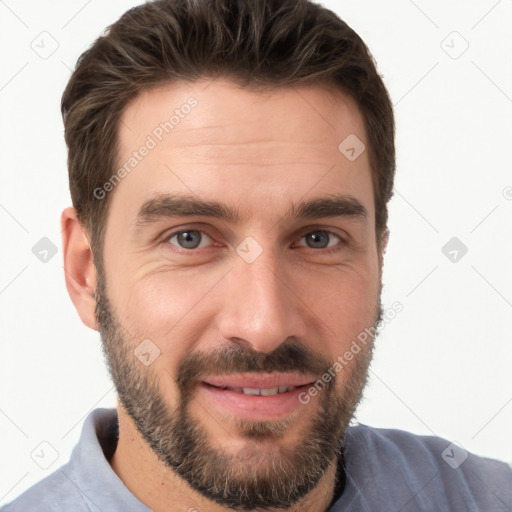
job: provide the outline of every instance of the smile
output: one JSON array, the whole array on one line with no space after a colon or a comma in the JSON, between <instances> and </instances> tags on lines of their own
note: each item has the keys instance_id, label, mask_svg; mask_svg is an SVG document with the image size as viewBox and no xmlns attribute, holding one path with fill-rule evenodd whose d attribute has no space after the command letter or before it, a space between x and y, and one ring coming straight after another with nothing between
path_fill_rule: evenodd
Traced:
<instances>
[{"instance_id":1,"label":"smile","mask_svg":"<svg viewBox=\"0 0 512 512\"><path fill-rule=\"evenodd\" d=\"M206 400L207 404L225 414L240 418L261 421L283 418L304 406L299 400L298 395L316 380L314 375L305 375L290 373L245 373L241 374L214 376L206 376L199 386L199 392Z\"/></svg>"},{"instance_id":2,"label":"smile","mask_svg":"<svg viewBox=\"0 0 512 512\"><path fill-rule=\"evenodd\" d=\"M285 393L294 389L298 386L286 386L280 386L269 388L230 387L226 386L226 387L211 386L220 389L224 389L233 391L237 393L241 393L247 395L251 395L270 396Z\"/></svg>"}]
</instances>

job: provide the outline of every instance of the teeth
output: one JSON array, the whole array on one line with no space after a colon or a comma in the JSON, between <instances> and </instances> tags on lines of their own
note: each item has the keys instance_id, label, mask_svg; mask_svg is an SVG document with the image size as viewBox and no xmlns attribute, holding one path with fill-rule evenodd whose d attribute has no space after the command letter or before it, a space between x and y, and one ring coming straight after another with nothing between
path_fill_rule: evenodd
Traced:
<instances>
[{"instance_id":1,"label":"teeth","mask_svg":"<svg viewBox=\"0 0 512 512\"><path fill-rule=\"evenodd\" d=\"M243 394L250 395L260 395L262 390L257 388L243 388Z\"/></svg>"},{"instance_id":2,"label":"teeth","mask_svg":"<svg viewBox=\"0 0 512 512\"><path fill-rule=\"evenodd\" d=\"M271 396L291 391L297 388L297 386L278 386L271 388L265 388L231 387L226 386L222 387L218 387L218 389L230 390L238 393L242 393L247 395L260 396Z\"/></svg>"},{"instance_id":3,"label":"teeth","mask_svg":"<svg viewBox=\"0 0 512 512\"><path fill-rule=\"evenodd\" d=\"M290 391L296 388L296 386L278 386L280 387L268 388L228 388L236 392L242 393L248 395L255 395L270 396Z\"/></svg>"}]
</instances>

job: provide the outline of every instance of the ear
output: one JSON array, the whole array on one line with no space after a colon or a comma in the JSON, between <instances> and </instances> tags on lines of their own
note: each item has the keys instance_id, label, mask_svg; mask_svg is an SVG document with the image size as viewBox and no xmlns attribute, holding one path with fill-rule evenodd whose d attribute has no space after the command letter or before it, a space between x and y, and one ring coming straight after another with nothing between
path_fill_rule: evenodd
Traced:
<instances>
[{"instance_id":1,"label":"ear","mask_svg":"<svg viewBox=\"0 0 512 512\"><path fill-rule=\"evenodd\" d=\"M97 278L92 251L85 230L78 219L74 208L70 207L62 211L61 222L65 277L66 286L71 299L83 323L92 329L98 330L95 312L96 303L95 294Z\"/></svg>"}]
</instances>

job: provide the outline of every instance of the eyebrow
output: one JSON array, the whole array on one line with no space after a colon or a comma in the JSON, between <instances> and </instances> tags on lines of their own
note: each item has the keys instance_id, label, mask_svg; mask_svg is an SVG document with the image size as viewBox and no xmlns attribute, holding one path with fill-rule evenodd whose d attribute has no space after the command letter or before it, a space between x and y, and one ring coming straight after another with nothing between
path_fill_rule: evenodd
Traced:
<instances>
[{"instance_id":1,"label":"eyebrow","mask_svg":"<svg viewBox=\"0 0 512 512\"><path fill-rule=\"evenodd\" d=\"M164 194L145 201L139 210L136 220L136 225L141 226L167 218L193 216L198 216L211 217L237 224L241 219L238 210L214 201L203 201L190 196Z\"/></svg>"},{"instance_id":2,"label":"eyebrow","mask_svg":"<svg viewBox=\"0 0 512 512\"><path fill-rule=\"evenodd\" d=\"M241 223L242 217L237 209L215 201L203 201L192 196L161 194L144 202L137 215L135 223L139 227L164 219L178 217L198 216L216 218L234 224ZM294 204L282 218L293 219L305 219L335 217L357 218L363 220L368 219L368 212L361 202L351 196L334 195L318 198L312 200Z\"/></svg>"},{"instance_id":3,"label":"eyebrow","mask_svg":"<svg viewBox=\"0 0 512 512\"><path fill-rule=\"evenodd\" d=\"M303 219L308 218L342 217L357 218L364 220L368 219L368 214L367 210L360 201L351 196L337 195L329 195L331 196L316 199L300 203L298 206L293 205L287 217Z\"/></svg>"}]
</instances>

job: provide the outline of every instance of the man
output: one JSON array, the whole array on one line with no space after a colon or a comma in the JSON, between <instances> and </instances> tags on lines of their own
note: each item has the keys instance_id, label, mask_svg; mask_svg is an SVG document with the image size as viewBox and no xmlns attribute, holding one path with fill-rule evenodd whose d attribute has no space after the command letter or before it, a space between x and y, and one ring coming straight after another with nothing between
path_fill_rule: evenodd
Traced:
<instances>
[{"instance_id":1,"label":"man","mask_svg":"<svg viewBox=\"0 0 512 512\"><path fill-rule=\"evenodd\" d=\"M62 98L72 205L61 214L67 289L84 324L101 332L106 357L119 397L118 411L99 409L89 415L71 461L7 506L5 510L201 511L248 510L343 511L403 510L510 510L512 473L506 464L472 455L462 461L453 447L450 455L458 464L447 464L441 455L449 443L441 439L361 426L349 427L366 381L375 336L383 317L380 295L383 257L388 237L387 205L392 193L395 164L393 111L388 95L362 39L333 13L307 0L167 0L145 4L126 13L80 59Z\"/></svg>"}]
</instances>

